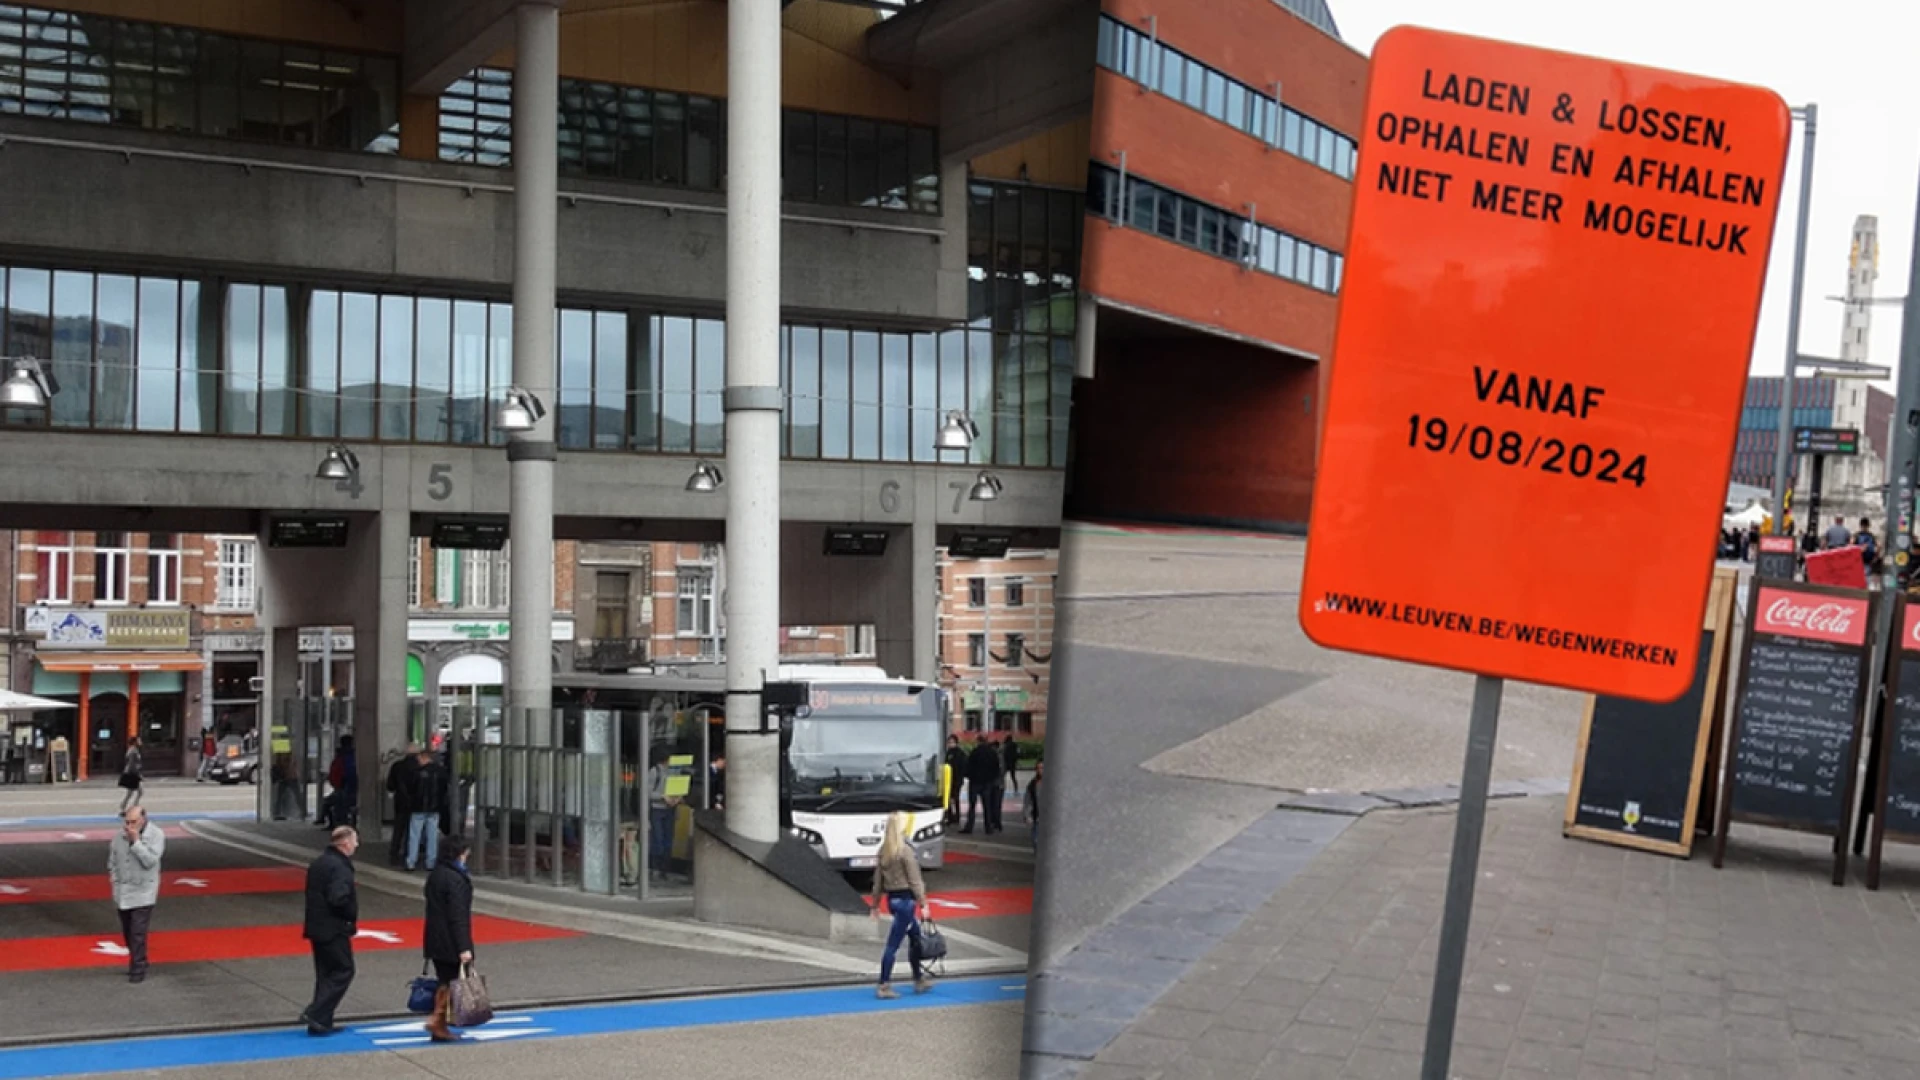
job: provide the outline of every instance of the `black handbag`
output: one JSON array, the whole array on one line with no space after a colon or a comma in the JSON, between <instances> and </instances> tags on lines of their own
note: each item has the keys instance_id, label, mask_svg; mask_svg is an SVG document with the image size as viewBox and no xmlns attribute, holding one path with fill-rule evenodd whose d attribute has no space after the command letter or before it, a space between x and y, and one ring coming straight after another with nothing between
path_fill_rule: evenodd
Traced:
<instances>
[{"instance_id":1,"label":"black handbag","mask_svg":"<svg viewBox=\"0 0 1920 1080\"><path fill-rule=\"evenodd\" d=\"M429 964L423 962L422 975L409 983L408 1007L410 1012L418 1014L431 1014L434 1010L439 984L437 978L428 974Z\"/></svg>"},{"instance_id":2,"label":"black handbag","mask_svg":"<svg viewBox=\"0 0 1920 1080\"><path fill-rule=\"evenodd\" d=\"M140 784L139 774L131 772L124 772L120 775L118 786L123 789L132 790L138 788Z\"/></svg>"},{"instance_id":3,"label":"black handbag","mask_svg":"<svg viewBox=\"0 0 1920 1080\"><path fill-rule=\"evenodd\" d=\"M944 960L948 956L949 947L946 938L930 918L922 921L920 937L920 950L922 959L926 961Z\"/></svg>"}]
</instances>

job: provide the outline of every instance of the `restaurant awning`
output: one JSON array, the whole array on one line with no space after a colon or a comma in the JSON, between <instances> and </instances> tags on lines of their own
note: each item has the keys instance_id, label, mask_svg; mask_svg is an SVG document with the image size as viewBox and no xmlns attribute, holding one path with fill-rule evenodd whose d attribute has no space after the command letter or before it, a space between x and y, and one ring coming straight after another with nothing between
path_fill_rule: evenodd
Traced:
<instances>
[{"instance_id":1,"label":"restaurant awning","mask_svg":"<svg viewBox=\"0 0 1920 1080\"><path fill-rule=\"evenodd\" d=\"M200 670L205 664L205 657L196 653L166 652L145 652L112 653L96 652L54 653L44 651L36 653L36 660L47 671L65 673L182 671Z\"/></svg>"}]
</instances>

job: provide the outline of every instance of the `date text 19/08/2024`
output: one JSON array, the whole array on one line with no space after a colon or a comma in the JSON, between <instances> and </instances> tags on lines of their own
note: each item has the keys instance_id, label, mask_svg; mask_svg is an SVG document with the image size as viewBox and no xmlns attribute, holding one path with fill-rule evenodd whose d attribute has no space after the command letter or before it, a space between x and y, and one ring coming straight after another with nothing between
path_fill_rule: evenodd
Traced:
<instances>
[{"instance_id":1,"label":"date text 19/08/2024","mask_svg":"<svg viewBox=\"0 0 1920 1080\"><path fill-rule=\"evenodd\" d=\"M1581 228L1734 255L1747 255L1750 225L1634 206L1627 201L1588 198L1578 217ZM1383 142L1472 159L1526 168L1533 156L1533 137L1432 118L1385 111L1377 118L1375 135ZM1611 181L1619 186L1691 196L1706 202L1758 207L1765 205L1766 180L1742 173L1670 160L1656 155L1623 153L1612 167ZM1652 143L1729 152L1726 120L1702 115L1602 100L1597 107L1598 130L1638 136ZM1423 72L1421 96L1436 103L1522 116L1531 113L1533 92L1529 86L1429 70ZM1474 210L1555 223L1564 221L1565 199L1560 193L1500 180L1474 178L1470 205ZM1387 193L1444 202L1455 174L1442 170L1384 162L1376 183ZM1585 178L1594 176L1594 151L1588 147L1555 141L1546 162L1553 173ZM1554 103L1554 120L1570 125L1578 122L1577 105L1563 93Z\"/></svg>"},{"instance_id":2,"label":"date text 19/08/2024","mask_svg":"<svg viewBox=\"0 0 1920 1080\"><path fill-rule=\"evenodd\" d=\"M1408 416L1408 447L1438 454L1457 455L1463 451L1475 460L1494 461L1503 465L1610 484L1627 483L1639 488L1646 483L1647 456L1643 453L1632 455L1617 449L1539 435L1530 438L1517 431L1415 413ZM1606 391L1600 386L1582 386L1475 366L1473 375L1475 396L1480 402L1584 420L1597 408Z\"/></svg>"}]
</instances>

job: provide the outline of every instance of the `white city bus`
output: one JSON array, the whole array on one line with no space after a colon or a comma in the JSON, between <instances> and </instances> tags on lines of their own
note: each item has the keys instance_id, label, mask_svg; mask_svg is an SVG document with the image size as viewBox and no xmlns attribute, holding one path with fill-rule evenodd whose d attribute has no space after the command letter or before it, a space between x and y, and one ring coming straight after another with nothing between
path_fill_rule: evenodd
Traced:
<instances>
[{"instance_id":1,"label":"white city bus","mask_svg":"<svg viewBox=\"0 0 1920 1080\"><path fill-rule=\"evenodd\" d=\"M803 685L805 706L797 711L784 743L782 793L790 812L790 832L840 871L866 871L874 866L888 816L894 810L910 814L909 838L921 865L930 869L944 866L945 816L942 780L947 711L946 692L932 684L888 677L881 668L820 665L782 665L775 681Z\"/></svg>"}]
</instances>

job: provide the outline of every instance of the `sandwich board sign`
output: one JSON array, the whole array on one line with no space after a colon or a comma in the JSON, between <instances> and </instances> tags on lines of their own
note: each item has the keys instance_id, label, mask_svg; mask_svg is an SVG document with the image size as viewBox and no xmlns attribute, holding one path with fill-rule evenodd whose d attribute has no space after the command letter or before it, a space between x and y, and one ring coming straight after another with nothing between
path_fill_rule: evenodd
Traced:
<instances>
[{"instance_id":1,"label":"sandwich board sign","mask_svg":"<svg viewBox=\"0 0 1920 1080\"><path fill-rule=\"evenodd\" d=\"M1299 612L1304 632L1322 646L1476 673L1477 677L1423 1076L1446 1076L1503 678L1646 701L1672 701L1691 687L1786 156L1791 113L1771 90L1407 26L1383 34L1373 52ZM1403 533L1408 520L1424 523L1420 559L1392 558L1378 538Z\"/></svg>"}]
</instances>

